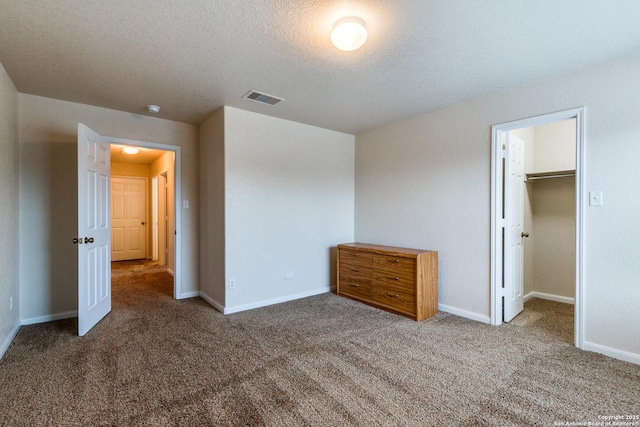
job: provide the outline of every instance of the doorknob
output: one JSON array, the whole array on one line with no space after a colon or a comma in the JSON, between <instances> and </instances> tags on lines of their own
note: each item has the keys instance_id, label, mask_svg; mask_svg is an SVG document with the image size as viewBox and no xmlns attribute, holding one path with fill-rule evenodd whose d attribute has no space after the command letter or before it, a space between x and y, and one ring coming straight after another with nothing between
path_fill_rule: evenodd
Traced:
<instances>
[{"instance_id":1,"label":"doorknob","mask_svg":"<svg viewBox=\"0 0 640 427\"><path fill-rule=\"evenodd\" d=\"M529 237L529 233L527 232L522 232L521 235L521 237Z\"/></svg>"},{"instance_id":2,"label":"doorknob","mask_svg":"<svg viewBox=\"0 0 640 427\"><path fill-rule=\"evenodd\" d=\"M85 244L88 243L92 243L94 242L94 238L84 238L84 242Z\"/></svg>"}]
</instances>

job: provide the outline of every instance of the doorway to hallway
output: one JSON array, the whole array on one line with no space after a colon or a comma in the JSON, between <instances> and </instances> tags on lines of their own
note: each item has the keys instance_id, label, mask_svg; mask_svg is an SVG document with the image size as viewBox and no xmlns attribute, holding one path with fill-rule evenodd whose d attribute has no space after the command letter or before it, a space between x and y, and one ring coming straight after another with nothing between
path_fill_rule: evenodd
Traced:
<instances>
[{"instance_id":1,"label":"doorway to hallway","mask_svg":"<svg viewBox=\"0 0 640 427\"><path fill-rule=\"evenodd\" d=\"M175 174L175 154L171 151L127 145L111 144L111 217L112 261L151 260L164 267L173 275L175 271L175 188L173 178Z\"/></svg>"},{"instance_id":2,"label":"doorway to hallway","mask_svg":"<svg viewBox=\"0 0 640 427\"><path fill-rule=\"evenodd\" d=\"M116 170L116 163L112 163L112 154L115 150L114 161L121 154L134 155L147 150L159 150L166 151L161 159L152 164L167 165L166 169L157 173L167 172L167 184L172 186L173 208L166 216L171 221L168 236L170 256L166 258L167 264L173 265L173 297L177 299L180 295L180 265L180 240L175 237L180 235L180 211L175 208L175 200L180 200L180 147L103 136L79 122L78 127L78 188L77 192L78 210L78 233L73 242L78 245L78 335L83 336L111 311L111 213L111 185L112 167ZM119 153L116 146L121 146ZM121 162L126 164L135 162Z\"/></svg>"}]
</instances>

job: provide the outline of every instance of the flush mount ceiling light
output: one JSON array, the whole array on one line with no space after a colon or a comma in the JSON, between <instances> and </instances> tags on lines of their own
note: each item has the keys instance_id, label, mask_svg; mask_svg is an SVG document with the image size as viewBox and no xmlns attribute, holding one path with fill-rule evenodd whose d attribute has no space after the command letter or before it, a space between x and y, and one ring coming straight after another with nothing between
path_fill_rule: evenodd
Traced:
<instances>
[{"instance_id":1,"label":"flush mount ceiling light","mask_svg":"<svg viewBox=\"0 0 640 427\"><path fill-rule=\"evenodd\" d=\"M361 19L357 17L347 17L337 21L331 34L331 42L339 49L345 51L352 51L361 47L366 41L368 36L365 22Z\"/></svg>"},{"instance_id":2,"label":"flush mount ceiling light","mask_svg":"<svg viewBox=\"0 0 640 427\"><path fill-rule=\"evenodd\" d=\"M151 113L156 114L160 111L160 107L159 106L150 104L151 105L147 105L147 110Z\"/></svg>"},{"instance_id":3,"label":"flush mount ceiling light","mask_svg":"<svg viewBox=\"0 0 640 427\"><path fill-rule=\"evenodd\" d=\"M138 148L134 147L124 147L122 150L122 152L127 154L134 155L138 153L139 153L140 150Z\"/></svg>"}]
</instances>

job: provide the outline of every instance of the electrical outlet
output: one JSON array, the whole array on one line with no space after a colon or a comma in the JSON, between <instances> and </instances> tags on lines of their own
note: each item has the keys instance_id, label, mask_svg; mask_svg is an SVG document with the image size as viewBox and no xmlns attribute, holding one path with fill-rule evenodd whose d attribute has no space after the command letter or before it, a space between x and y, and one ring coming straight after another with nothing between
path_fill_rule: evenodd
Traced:
<instances>
[{"instance_id":1,"label":"electrical outlet","mask_svg":"<svg viewBox=\"0 0 640 427\"><path fill-rule=\"evenodd\" d=\"M294 274L295 274L294 270L287 270L285 273L285 280L292 280L294 278Z\"/></svg>"},{"instance_id":2,"label":"electrical outlet","mask_svg":"<svg viewBox=\"0 0 640 427\"><path fill-rule=\"evenodd\" d=\"M229 279L228 283L229 289L235 289L236 285L236 280L234 279Z\"/></svg>"}]
</instances>

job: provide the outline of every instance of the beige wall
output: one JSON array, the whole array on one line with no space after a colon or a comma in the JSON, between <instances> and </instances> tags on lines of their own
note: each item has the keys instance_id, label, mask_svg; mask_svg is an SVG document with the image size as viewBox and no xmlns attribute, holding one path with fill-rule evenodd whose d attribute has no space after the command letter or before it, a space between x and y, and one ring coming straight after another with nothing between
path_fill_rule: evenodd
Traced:
<instances>
[{"instance_id":1,"label":"beige wall","mask_svg":"<svg viewBox=\"0 0 640 427\"><path fill-rule=\"evenodd\" d=\"M225 309L240 310L329 291L331 284L335 282L333 249L338 243L353 241L354 173L354 136L225 106L224 113L225 139L225 266L227 279L236 279L236 289L226 292ZM295 272L294 280L285 280L287 269ZM248 259L252 268L247 268Z\"/></svg>"},{"instance_id":2,"label":"beige wall","mask_svg":"<svg viewBox=\"0 0 640 427\"><path fill-rule=\"evenodd\" d=\"M18 256L19 240L18 230L19 222L18 216L19 200L19 177L18 113L18 92L1 64L0 65L0 180L1 184L0 189L0 358L4 353L19 326L20 321L19 312L19 260ZM10 311L10 298L13 298L13 307Z\"/></svg>"},{"instance_id":3,"label":"beige wall","mask_svg":"<svg viewBox=\"0 0 640 427\"><path fill-rule=\"evenodd\" d=\"M20 240L25 243L20 246L21 302L21 319L28 321L40 321L73 315L77 307L77 250L70 240L76 235L77 219L77 176L76 157L77 123L83 123L105 136L180 146L182 157L182 197L190 201L193 209L182 209L181 259L182 295L198 291L197 143L197 126L80 104L23 94L19 94L20 188Z\"/></svg>"},{"instance_id":4,"label":"beige wall","mask_svg":"<svg viewBox=\"0 0 640 427\"><path fill-rule=\"evenodd\" d=\"M225 282L225 167L224 108L220 108L200 125L199 144L200 202L200 254L201 258L200 265L201 292L211 301L217 302L218 308L222 310L224 306L226 290Z\"/></svg>"},{"instance_id":5,"label":"beige wall","mask_svg":"<svg viewBox=\"0 0 640 427\"><path fill-rule=\"evenodd\" d=\"M576 217L575 192L575 179L571 177L541 180L529 185L534 188L533 199L533 226L531 235L535 235L533 250L534 267L533 272L533 291L540 293L573 299L575 295L575 239Z\"/></svg>"},{"instance_id":6,"label":"beige wall","mask_svg":"<svg viewBox=\"0 0 640 427\"><path fill-rule=\"evenodd\" d=\"M586 108L584 181L585 191L603 191L604 206L584 206L584 348L640 362L640 294L638 290L640 247L638 240L640 228L636 213L640 211L640 187L629 184L639 180L638 155L640 96L640 54L589 69L516 88L366 132L356 136L356 195L355 224L356 240L439 250L439 302L445 309L479 320L488 321L490 314L490 226L491 125L503 123L583 106Z\"/></svg>"},{"instance_id":7,"label":"beige wall","mask_svg":"<svg viewBox=\"0 0 640 427\"><path fill-rule=\"evenodd\" d=\"M536 141L535 146L533 168L525 172L549 172L571 170L575 170L576 166L576 155L575 151L576 131L576 119L571 119L539 126L535 126L535 137Z\"/></svg>"},{"instance_id":8,"label":"beige wall","mask_svg":"<svg viewBox=\"0 0 640 427\"><path fill-rule=\"evenodd\" d=\"M335 265L333 249L338 243L353 241L354 171L354 136L224 106L202 125L200 138L201 156L203 252L202 264L203 292L209 301L228 312L239 311L329 291L335 279ZM294 270L294 280L285 280L285 272ZM225 288L231 278L235 280L236 289Z\"/></svg>"},{"instance_id":9,"label":"beige wall","mask_svg":"<svg viewBox=\"0 0 640 427\"><path fill-rule=\"evenodd\" d=\"M124 163L122 162L111 162L111 175L114 176L136 177L140 177L151 178L151 166L147 164Z\"/></svg>"}]
</instances>

